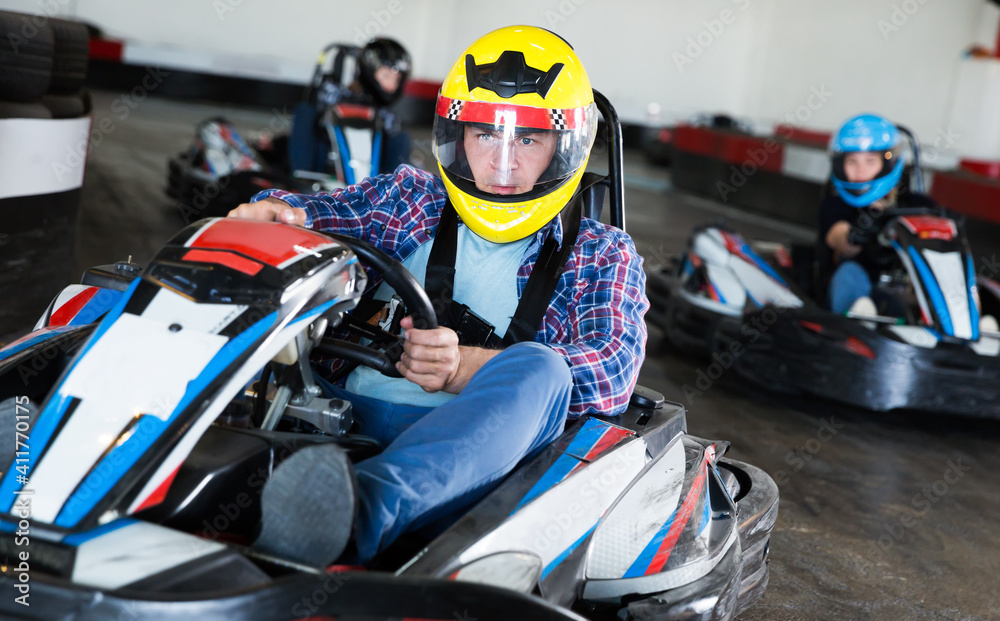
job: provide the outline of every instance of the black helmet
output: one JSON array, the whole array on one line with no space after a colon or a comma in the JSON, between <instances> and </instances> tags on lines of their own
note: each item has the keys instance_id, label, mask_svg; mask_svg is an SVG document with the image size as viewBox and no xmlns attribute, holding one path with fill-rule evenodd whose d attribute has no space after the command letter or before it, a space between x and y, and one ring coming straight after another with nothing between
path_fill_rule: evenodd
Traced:
<instances>
[{"instance_id":1,"label":"black helmet","mask_svg":"<svg viewBox=\"0 0 1000 621\"><path fill-rule=\"evenodd\" d=\"M369 42L361 51L359 62L359 76L361 84L379 105L388 106L395 102L402 94L405 83L411 68L411 59L404 47L395 40L387 38L376 38ZM378 75L378 70L384 66L391 72ZM391 82L395 82L394 88Z\"/></svg>"}]
</instances>

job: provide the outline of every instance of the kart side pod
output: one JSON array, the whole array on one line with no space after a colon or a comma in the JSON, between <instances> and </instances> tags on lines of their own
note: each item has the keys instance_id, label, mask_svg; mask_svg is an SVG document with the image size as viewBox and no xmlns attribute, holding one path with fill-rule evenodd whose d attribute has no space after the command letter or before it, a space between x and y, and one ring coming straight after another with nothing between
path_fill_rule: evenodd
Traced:
<instances>
[{"instance_id":1,"label":"kart side pod","mask_svg":"<svg viewBox=\"0 0 1000 621\"><path fill-rule=\"evenodd\" d=\"M262 367L317 319L353 307L366 281L355 256L345 246L321 234L280 224L234 219L203 220L186 228L160 251L141 278L133 280L95 326L54 326L54 312L42 320L49 325L0 350L0 379L17 375L38 350L69 334L92 330L48 390L26 443L29 447L19 470L7 469L0 483L0 511L10 514L21 489L32 490L32 517L36 523L79 532L160 502L177 469L210 424ZM91 301L106 289L83 287L70 296L91 295ZM14 391L18 382L4 380L0 385ZM17 395L0 393L0 401Z\"/></svg>"}]
</instances>

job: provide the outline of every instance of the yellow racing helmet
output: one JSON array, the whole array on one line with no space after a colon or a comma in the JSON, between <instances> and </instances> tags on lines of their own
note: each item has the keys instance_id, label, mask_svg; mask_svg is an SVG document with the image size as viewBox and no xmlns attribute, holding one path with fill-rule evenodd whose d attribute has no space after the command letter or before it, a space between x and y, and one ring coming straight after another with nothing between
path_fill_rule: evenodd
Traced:
<instances>
[{"instance_id":1,"label":"yellow racing helmet","mask_svg":"<svg viewBox=\"0 0 1000 621\"><path fill-rule=\"evenodd\" d=\"M511 26L489 33L471 45L456 62L443 83L437 99L433 133L433 150L451 203L466 225L484 239L497 243L513 242L535 233L562 210L579 186L596 134L597 112L589 79L573 48L557 35L537 27Z\"/></svg>"}]
</instances>

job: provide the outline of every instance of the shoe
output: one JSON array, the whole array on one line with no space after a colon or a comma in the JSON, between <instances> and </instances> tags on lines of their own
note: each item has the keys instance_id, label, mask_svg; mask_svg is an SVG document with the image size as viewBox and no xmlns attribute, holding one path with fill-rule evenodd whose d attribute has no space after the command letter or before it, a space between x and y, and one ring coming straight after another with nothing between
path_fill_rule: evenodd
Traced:
<instances>
[{"instance_id":1,"label":"shoe","mask_svg":"<svg viewBox=\"0 0 1000 621\"><path fill-rule=\"evenodd\" d=\"M980 332L991 332L995 333L1000 331L1000 327L996 318L991 315L983 315L980 320Z\"/></svg>"},{"instance_id":2,"label":"shoe","mask_svg":"<svg viewBox=\"0 0 1000 621\"><path fill-rule=\"evenodd\" d=\"M865 316L877 316L878 312L877 308L873 300L867 296L862 296L855 301L849 309L847 315L852 316L858 315Z\"/></svg>"},{"instance_id":3,"label":"shoe","mask_svg":"<svg viewBox=\"0 0 1000 621\"><path fill-rule=\"evenodd\" d=\"M261 531L252 547L256 550L272 556L319 568L323 568L335 562L343 553L351 537L357 508L356 482L351 464L345 452L335 444L313 445L300 450L279 465L264 486L261 504Z\"/></svg>"}]
</instances>

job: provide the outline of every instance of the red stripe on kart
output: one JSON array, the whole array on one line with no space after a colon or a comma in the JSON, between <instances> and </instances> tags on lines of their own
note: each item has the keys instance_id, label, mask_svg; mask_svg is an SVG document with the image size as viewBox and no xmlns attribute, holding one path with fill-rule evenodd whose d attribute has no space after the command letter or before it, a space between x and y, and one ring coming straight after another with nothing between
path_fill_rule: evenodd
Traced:
<instances>
[{"instance_id":1,"label":"red stripe on kart","mask_svg":"<svg viewBox=\"0 0 1000 621\"><path fill-rule=\"evenodd\" d=\"M375 108L366 105L346 103L333 105L334 112L342 119L352 119L373 120L375 116Z\"/></svg>"},{"instance_id":2,"label":"red stripe on kart","mask_svg":"<svg viewBox=\"0 0 1000 621\"><path fill-rule=\"evenodd\" d=\"M800 320L799 323L801 326L812 331L816 333L823 333L824 329L822 325L817 323L804 320Z\"/></svg>"},{"instance_id":3,"label":"red stripe on kart","mask_svg":"<svg viewBox=\"0 0 1000 621\"><path fill-rule=\"evenodd\" d=\"M954 239L957 235L957 228L954 221L949 218L945 218L925 215L926 216L907 216L899 218L903 225L908 229L910 233L916 235L921 239L939 239L948 241Z\"/></svg>"},{"instance_id":4,"label":"red stripe on kart","mask_svg":"<svg viewBox=\"0 0 1000 621\"><path fill-rule=\"evenodd\" d=\"M49 322L49 326L52 327L68 325L82 308L95 296L99 288L95 287L90 287L76 295L56 310L52 315Z\"/></svg>"},{"instance_id":5,"label":"red stripe on kart","mask_svg":"<svg viewBox=\"0 0 1000 621\"><path fill-rule=\"evenodd\" d=\"M194 248L234 251L256 259L266 264L277 267L300 254L306 254L313 249L328 245L332 242L328 237L297 227L271 222L266 222L237 218L224 218L209 224L189 245Z\"/></svg>"},{"instance_id":6,"label":"red stripe on kart","mask_svg":"<svg viewBox=\"0 0 1000 621\"><path fill-rule=\"evenodd\" d=\"M616 427L609 427L601 436L595 444L583 458L586 461L592 461L605 452L615 446L624 439L635 434L628 430Z\"/></svg>"},{"instance_id":7,"label":"red stripe on kart","mask_svg":"<svg viewBox=\"0 0 1000 621\"><path fill-rule=\"evenodd\" d=\"M563 479L567 478L592 462L603 453L618 445L624 439L634 435L634 433L628 430L615 427L608 427L602 434L592 448L583 456L583 460L572 469Z\"/></svg>"},{"instance_id":8,"label":"red stripe on kart","mask_svg":"<svg viewBox=\"0 0 1000 621\"><path fill-rule=\"evenodd\" d=\"M666 563L683 530L687 524L700 497L702 488L705 482L707 471L706 463L703 463L699 474L689 491L687 496L668 532L664 538L652 561L646 570L645 575L659 573Z\"/></svg>"},{"instance_id":9,"label":"red stripe on kart","mask_svg":"<svg viewBox=\"0 0 1000 621\"><path fill-rule=\"evenodd\" d=\"M862 341L856 337L850 336L843 344L844 348L852 353L874 360L877 356L870 347Z\"/></svg>"},{"instance_id":10,"label":"red stripe on kart","mask_svg":"<svg viewBox=\"0 0 1000 621\"><path fill-rule=\"evenodd\" d=\"M163 480L137 508L136 512L156 505L163 501L180 467L179 464L172 473Z\"/></svg>"},{"instance_id":11,"label":"red stripe on kart","mask_svg":"<svg viewBox=\"0 0 1000 621\"><path fill-rule=\"evenodd\" d=\"M225 251L204 250L194 249L187 252L182 258L184 260L205 263L213 263L229 267L251 276L256 275L263 267L263 265L239 255Z\"/></svg>"}]
</instances>

